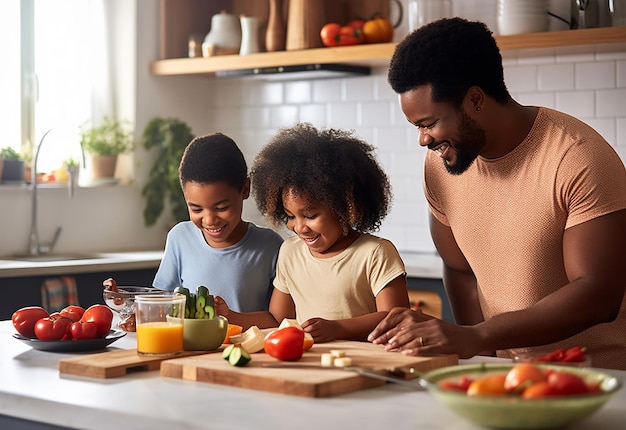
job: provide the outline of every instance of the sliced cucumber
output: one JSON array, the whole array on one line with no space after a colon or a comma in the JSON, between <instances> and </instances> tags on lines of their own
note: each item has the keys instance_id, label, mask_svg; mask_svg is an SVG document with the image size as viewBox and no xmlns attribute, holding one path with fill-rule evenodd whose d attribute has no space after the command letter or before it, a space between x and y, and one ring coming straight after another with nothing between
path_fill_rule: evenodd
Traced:
<instances>
[{"instance_id":1,"label":"sliced cucumber","mask_svg":"<svg viewBox=\"0 0 626 430\"><path fill-rule=\"evenodd\" d=\"M223 350L222 357L223 358L226 360L228 360L230 355L235 347L235 344L230 344Z\"/></svg>"},{"instance_id":2,"label":"sliced cucumber","mask_svg":"<svg viewBox=\"0 0 626 430\"><path fill-rule=\"evenodd\" d=\"M235 345L229 355L228 360L229 364L233 366L241 367L247 365L251 361L251 357L249 353L245 349L239 345Z\"/></svg>"}]
</instances>

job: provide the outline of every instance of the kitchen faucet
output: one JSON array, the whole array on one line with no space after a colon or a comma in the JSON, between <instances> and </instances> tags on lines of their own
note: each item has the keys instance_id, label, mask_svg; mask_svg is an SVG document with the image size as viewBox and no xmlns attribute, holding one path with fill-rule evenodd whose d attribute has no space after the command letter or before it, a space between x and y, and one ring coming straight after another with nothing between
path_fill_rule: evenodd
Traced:
<instances>
[{"instance_id":1,"label":"kitchen faucet","mask_svg":"<svg viewBox=\"0 0 626 430\"><path fill-rule=\"evenodd\" d=\"M51 252L59 238L62 231L62 227L58 226L49 245L40 243L37 225L37 216L38 212L37 199L38 188L37 177L37 162L41 148L45 139L53 129L49 129L42 137L37 147L33 160L31 172L31 195L32 199L31 214L31 221L30 244L29 249L30 255L36 256ZM74 198L74 178L78 171L79 166L72 164L68 169L69 176L68 181L70 199ZM85 155L81 144L81 149L83 164L85 164Z\"/></svg>"}]
</instances>

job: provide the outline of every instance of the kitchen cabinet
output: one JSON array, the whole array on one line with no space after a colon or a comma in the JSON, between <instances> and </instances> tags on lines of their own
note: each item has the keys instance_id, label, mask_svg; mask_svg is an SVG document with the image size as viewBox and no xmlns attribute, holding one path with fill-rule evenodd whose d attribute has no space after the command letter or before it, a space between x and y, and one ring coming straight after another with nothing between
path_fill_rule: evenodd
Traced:
<instances>
[{"instance_id":1,"label":"kitchen cabinet","mask_svg":"<svg viewBox=\"0 0 626 430\"><path fill-rule=\"evenodd\" d=\"M104 304L102 281L110 277L114 278L119 285L132 285L147 286L151 285L157 270L156 268L85 273L74 273L68 272L66 276L73 276L76 281L80 306L86 307L98 303ZM36 276L30 276L8 277L0 279L4 299L0 303L0 320L10 319L14 311L24 306L41 306L41 295L40 288L46 279L55 277L57 275L40 275Z\"/></svg>"},{"instance_id":2,"label":"kitchen cabinet","mask_svg":"<svg viewBox=\"0 0 626 430\"><path fill-rule=\"evenodd\" d=\"M441 279L409 277L407 279L407 287L409 292L409 296L412 302L416 299L423 302L424 312L427 313L429 308L436 308L441 307L441 319L451 322L455 322L450 305ZM439 298L433 298L432 294L427 293L434 293Z\"/></svg>"},{"instance_id":3,"label":"kitchen cabinet","mask_svg":"<svg viewBox=\"0 0 626 430\"><path fill-rule=\"evenodd\" d=\"M155 75L212 75L219 71L302 65L314 63L323 64L338 63L374 67L387 67L396 45L392 43L358 45L354 46L257 53L244 56L234 55L224 55L205 58L188 58L188 39L192 34L205 35L210 27L211 16L223 9L238 14L242 13L264 17L268 16L266 2L247 2L243 0L219 1L195 0L161 0L161 58L150 65L151 73ZM583 52L597 45L603 45L610 49L617 49L623 52L626 41L626 26L510 35L496 37L497 42L504 55L506 51L542 48L562 48L567 47L578 52ZM333 1L343 7L328 8L334 16L349 6L350 1Z\"/></svg>"}]
</instances>

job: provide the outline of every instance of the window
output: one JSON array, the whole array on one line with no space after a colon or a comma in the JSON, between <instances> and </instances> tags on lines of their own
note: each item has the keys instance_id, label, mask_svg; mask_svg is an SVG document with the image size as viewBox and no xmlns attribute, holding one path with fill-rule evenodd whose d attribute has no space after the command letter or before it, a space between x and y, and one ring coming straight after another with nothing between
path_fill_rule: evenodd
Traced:
<instances>
[{"instance_id":1,"label":"window","mask_svg":"<svg viewBox=\"0 0 626 430\"><path fill-rule=\"evenodd\" d=\"M4 1L0 3L0 34L8 64L3 62L0 90L3 95L0 101L5 142L1 146L10 146L23 153L34 152L42 137L51 129L40 152L37 165L38 172L49 172L61 167L63 161L71 157L79 159L81 155L78 132L81 125L91 121L98 121L103 115L110 115L112 95L106 41L106 0L21 0L20 2Z\"/></svg>"}]
</instances>

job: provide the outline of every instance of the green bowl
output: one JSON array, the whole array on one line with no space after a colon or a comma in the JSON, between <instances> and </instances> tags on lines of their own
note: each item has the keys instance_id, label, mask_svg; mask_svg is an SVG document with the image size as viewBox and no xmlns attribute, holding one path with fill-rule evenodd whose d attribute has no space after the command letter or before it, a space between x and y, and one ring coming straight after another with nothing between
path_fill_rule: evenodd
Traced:
<instances>
[{"instance_id":1,"label":"green bowl","mask_svg":"<svg viewBox=\"0 0 626 430\"><path fill-rule=\"evenodd\" d=\"M438 383L447 380L457 381L463 374L475 378L497 373L507 373L515 364L480 363L447 367L428 372L420 378L419 383L431 393L442 403L455 413L481 426L506 429L546 429L563 427L582 420L601 408L621 387L620 381L609 374L587 368L568 368L567 371L581 376L588 382L599 382L602 392L590 394L565 396L528 400L515 395L491 396L467 396L465 393L438 387ZM561 366L541 365L537 367L564 370Z\"/></svg>"},{"instance_id":2,"label":"green bowl","mask_svg":"<svg viewBox=\"0 0 626 430\"><path fill-rule=\"evenodd\" d=\"M228 322L226 318L219 316L212 319L191 319L185 318L183 321L183 345L185 350L192 351L212 351L216 350L220 347L224 340L227 332Z\"/></svg>"}]
</instances>

